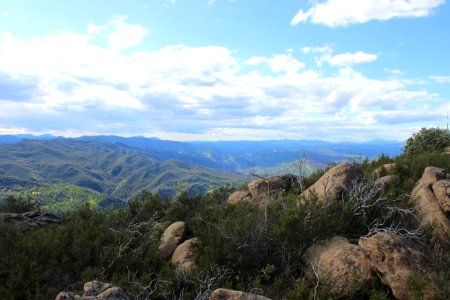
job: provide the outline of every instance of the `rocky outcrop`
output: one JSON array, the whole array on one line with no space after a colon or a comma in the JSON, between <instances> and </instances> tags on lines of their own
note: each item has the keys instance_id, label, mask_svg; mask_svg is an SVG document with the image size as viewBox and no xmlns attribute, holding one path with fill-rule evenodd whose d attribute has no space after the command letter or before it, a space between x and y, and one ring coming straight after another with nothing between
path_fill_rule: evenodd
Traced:
<instances>
[{"instance_id":1,"label":"rocky outcrop","mask_svg":"<svg viewBox=\"0 0 450 300\"><path fill-rule=\"evenodd\" d=\"M450 235L450 222L436 197L433 187L438 181L445 180L447 176L446 171L443 169L432 167L427 167L424 172L422 177L416 185L411 194L411 200L418 205L418 210L421 218L422 218L422 226L434 226L434 236L439 239L446 238L449 233ZM438 192L440 198L444 200L441 196L442 192ZM435 186L437 191L440 186L440 184Z\"/></svg>"},{"instance_id":2,"label":"rocky outcrop","mask_svg":"<svg viewBox=\"0 0 450 300\"><path fill-rule=\"evenodd\" d=\"M444 213L449 214L450 212L450 180L440 180L433 184L432 189L435 195L437 201L439 205L444 212Z\"/></svg>"},{"instance_id":3,"label":"rocky outcrop","mask_svg":"<svg viewBox=\"0 0 450 300\"><path fill-rule=\"evenodd\" d=\"M195 258L195 248L198 241L196 237L191 239L187 240L178 246L175 250L172 256L171 261L174 266L180 267L183 272L187 274L191 274L194 271L195 267L194 256Z\"/></svg>"},{"instance_id":4,"label":"rocky outcrop","mask_svg":"<svg viewBox=\"0 0 450 300\"><path fill-rule=\"evenodd\" d=\"M269 201L277 199L282 192L288 190L297 179L297 177L288 173L283 175L276 176L272 176L265 178L260 178L250 182L248 185L246 190L242 190L232 193L228 199L228 203L233 204L243 201L250 201L262 207Z\"/></svg>"},{"instance_id":5,"label":"rocky outcrop","mask_svg":"<svg viewBox=\"0 0 450 300\"><path fill-rule=\"evenodd\" d=\"M244 201L250 201L251 199L251 195L249 191L247 190L240 190L231 194L228 199L228 203L231 204L235 204Z\"/></svg>"},{"instance_id":6,"label":"rocky outcrop","mask_svg":"<svg viewBox=\"0 0 450 300\"><path fill-rule=\"evenodd\" d=\"M210 295L209 300L270 300L270 299L264 296L241 292L242 291L237 291L225 289L217 289Z\"/></svg>"},{"instance_id":7,"label":"rocky outcrop","mask_svg":"<svg viewBox=\"0 0 450 300\"><path fill-rule=\"evenodd\" d=\"M417 276L427 284L423 291L424 299L432 299L435 292L433 288L430 284L429 278L432 273L432 269L420 250L413 245L408 239L396 235L385 233L378 233L370 237L362 238L359 241L359 245L368 259L371 267L376 272L383 282L389 286L397 299L415 299L414 291L408 283L412 276Z\"/></svg>"},{"instance_id":8,"label":"rocky outcrop","mask_svg":"<svg viewBox=\"0 0 450 300\"><path fill-rule=\"evenodd\" d=\"M185 222L178 221L173 223L169 226L167 228L164 232L161 238L159 247L158 248L161 258L166 259L170 259L178 245L180 244L185 233L186 227Z\"/></svg>"},{"instance_id":9,"label":"rocky outcrop","mask_svg":"<svg viewBox=\"0 0 450 300\"><path fill-rule=\"evenodd\" d=\"M444 149L444 154L450 154L450 146L449 146Z\"/></svg>"},{"instance_id":10,"label":"rocky outcrop","mask_svg":"<svg viewBox=\"0 0 450 300\"><path fill-rule=\"evenodd\" d=\"M394 163L388 163L390 164L385 164L378 168L373 172L373 175L377 178L378 178L391 174L394 170L396 166L396 164Z\"/></svg>"},{"instance_id":11,"label":"rocky outcrop","mask_svg":"<svg viewBox=\"0 0 450 300\"><path fill-rule=\"evenodd\" d=\"M361 179L363 176L361 170L354 165L347 163L340 163L329 170L315 183L310 187L301 195L301 199L306 197L310 197L315 194L318 196L319 201L326 202L335 200L339 198L346 189L348 187L352 184L352 181Z\"/></svg>"},{"instance_id":12,"label":"rocky outcrop","mask_svg":"<svg viewBox=\"0 0 450 300\"><path fill-rule=\"evenodd\" d=\"M62 292L57 295L56 300L128 300L128 298L121 288L115 287L108 283L104 283L96 281L87 282L84 286L84 294L80 296L70 293L66 292Z\"/></svg>"},{"instance_id":13,"label":"rocky outcrop","mask_svg":"<svg viewBox=\"0 0 450 300\"><path fill-rule=\"evenodd\" d=\"M24 214L8 213L0 213L0 227L14 226L22 230L28 230L45 226L52 225L57 225L62 224L62 220L57 216L53 214L49 213L33 212L22 213Z\"/></svg>"},{"instance_id":14,"label":"rocky outcrop","mask_svg":"<svg viewBox=\"0 0 450 300\"><path fill-rule=\"evenodd\" d=\"M313 277L317 275L321 278L326 278L330 284L332 293L338 296L343 297L348 296L355 291L359 290L365 286L374 276L367 259L359 246L352 244L346 239L342 237L334 237L334 238L318 243L310 247L305 253L303 258L309 270L309 274Z\"/></svg>"},{"instance_id":15,"label":"rocky outcrop","mask_svg":"<svg viewBox=\"0 0 450 300\"><path fill-rule=\"evenodd\" d=\"M383 189L387 187L392 185L398 181L398 176L394 175L387 175L377 179L373 182L374 186L375 186L379 187Z\"/></svg>"}]
</instances>

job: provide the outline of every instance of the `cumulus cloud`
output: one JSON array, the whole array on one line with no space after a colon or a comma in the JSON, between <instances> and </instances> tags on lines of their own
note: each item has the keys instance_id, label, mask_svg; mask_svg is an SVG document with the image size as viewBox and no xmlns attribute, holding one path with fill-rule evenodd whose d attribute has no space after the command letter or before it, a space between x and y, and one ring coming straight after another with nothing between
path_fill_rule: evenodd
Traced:
<instances>
[{"instance_id":1,"label":"cumulus cloud","mask_svg":"<svg viewBox=\"0 0 450 300\"><path fill-rule=\"evenodd\" d=\"M365 51L350 52L334 54L335 49L332 46L326 45L321 47L305 47L301 49L302 53L310 55L314 55L316 63L320 66L326 63L330 64L331 66L344 67L350 67L358 64L374 62L378 59L378 55L364 52Z\"/></svg>"},{"instance_id":2,"label":"cumulus cloud","mask_svg":"<svg viewBox=\"0 0 450 300\"><path fill-rule=\"evenodd\" d=\"M445 4L445 0L411 0L407 1L403 0L360 0L356 1L340 0L328 0L317 3L307 11L300 10L291 21L291 25L295 26L301 23L312 22L310 23L321 24L332 27L345 26L353 24L359 24L368 22L372 20L388 20L393 18L420 17L424 17L429 15L438 7Z\"/></svg>"},{"instance_id":3,"label":"cumulus cloud","mask_svg":"<svg viewBox=\"0 0 450 300\"><path fill-rule=\"evenodd\" d=\"M370 60L365 56L351 55L345 56L333 55L333 48L315 47L303 49L303 53L329 55L330 65L334 61L338 68L333 75L325 75L308 67L291 51L268 57L251 57L240 61L231 50L220 46L191 47L184 45L174 45L151 51L130 48L126 51L118 51L142 42L145 35L121 17L105 24L88 26L85 33L60 32L25 40L8 33L0 33L0 131L10 131L14 128L36 132L50 132L56 134L135 134L154 135L164 138L195 139L258 139L281 138L320 138L334 140L365 137L370 131L384 138L396 138L401 134L388 128L395 117L385 114L391 111L429 111L423 118L419 113L410 118L400 118L399 128L405 128L419 121L429 122L438 117L439 105L425 106L442 102L438 96L425 90L416 90L410 82L396 78L378 79L370 78L348 66ZM131 42L126 42L121 46L103 41L117 32L123 32L126 27L141 33ZM411 131L404 130L401 138L408 136Z\"/></svg>"},{"instance_id":4,"label":"cumulus cloud","mask_svg":"<svg viewBox=\"0 0 450 300\"><path fill-rule=\"evenodd\" d=\"M352 66L357 64L373 62L377 59L377 55L363 52L361 51L357 51L359 52L351 53L343 53L328 57L327 59L330 64L334 66Z\"/></svg>"},{"instance_id":5,"label":"cumulus cloud","mask_svg":"<svg viewBox=\"0 0 450 300\"><path fill-rule=\"evenodd\" d=\"M434 80L436 82L441 84L450 83L450 76L431 76L430 79Z\"/></svg>"}]
</instances>

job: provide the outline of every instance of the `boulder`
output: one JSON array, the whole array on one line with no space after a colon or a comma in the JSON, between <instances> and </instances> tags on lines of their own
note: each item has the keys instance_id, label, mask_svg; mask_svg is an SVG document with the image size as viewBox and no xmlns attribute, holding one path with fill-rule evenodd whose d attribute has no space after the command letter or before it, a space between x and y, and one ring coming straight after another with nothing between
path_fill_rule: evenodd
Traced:
<instances>
[{"instance_id":1,"label":"boulder","mask_svg":"<svg viewBox=\"0 0 450 300\"><path fill-rule=\"evenodd\" d=\"M434 183L438 181L446 178L447 173L445 169L437 168L438 167L433 167L429 166L431 167L426 167L422 176L420 180L420 183L425 187L431 188Z\"/></svg>"},{"instance_id":2,"label":"boulder","mask_svg":"<svg viewBox=\"0 0 450 300\"><path fill-rule=\"evenodd\" d=\"M263 178L259 178L255 180L250 182L247 190L242 190L232 193L228 199L228 203L233 204L243 201L250 201L262 207L269 201L277 199L282 192L290 188L295 181L296 183L297 177L291 174L283 174L285 175L280 175Z\"/></svg>"},{"instance_id":3,"label":"boulder","mask_svg":"<svg viewBox=\"0 0 450 300\"><path fill-rule=\"evenodd\" d=\"M264 296L247 293L241 292L242 291L237 291L225 289L219 288L221 289L217 289L210 295L209 300L270 300L270 299Z\"/></svg>"},{"instance_id":4,"label":"boulder","mask_svg":"<svg viewBox=\"0 0 450 300\"><path fill-rule=\"evenodd\" d=\"M227 202L230 204L235 204L242 201L250 201L251 199L251 195L249 191L247 190L240 190L235 192L230 195Z\"/></svg>"},{"instance_id":5,"label":"boulder","mask_svg":"<svg viewBox=\"0 0 450 300\"><path fill-rule=\"evenodd\" d=\"M395 298L400 299L415 299L416 296L409 283L411 276L416 276L424 281L426 285L423 291L424 299L432 299L435 294L430 278L433 271L430 265L419 249L409 240L403 237L387 233L378 233L370 237L360 238L359 245L368 259L370 265L384 283L388 285L391 289Z\"/></svg>"},{"instance_id":6,"label":"boulder","mask_svg":"<svg viewBox=\"0 0 450 300\"><path fill-rule=\"evenodd\" d=\"M62 224L62 220L57 216L53 214L49 213L33 212L28 212L23 214L11 213L0 213L0 227L13 226L25 231L35 228L51 225L57 225Z\"/></svg>"},{"instance_id":7,"label":"boulder","mask_svg":"<svg viewBox=\"0 0 450 300\"><path fill-rule=\"evenodd\" d=\"M444 213L449 214L450 212L450 181L448 180L440 180L433 184L432 188L435 195L437 201L440 207L444 212Z\"/></svg>"},{"instance_id":8,"label":"boulder","mask_svg":"<svg viewBox=\"0 0 450 300\"><path fill-rule=\"evenodd\" d=\"M62 292L57 295L56 300L128 300L128 298L120 287L115 287L108 283L104 283L96 281L87 282L84 286L84 294L80 296L70 293L66 292Z\"/></svg>"},{"instance_id":9,"label":"boulder","mask_svg":"<svg viewBox=\"0 0 450 300\"><path fill-rule=\"evenodd\" d=\"M353 181L363 178L361 170L354 165L347 163L340 163L329 170L315 183L310 187L303 193L302 192L301 198L309 197L315 194L317 194L319 201L325 202L329 200L337 200L347 188L351 185Z\"/></svg>"},{"instance_id":10,"label":"boulder","mask_svg":"<svg viewBox=\"0 0 450 300\"><path fill-rule=\"evenodd\" d=\"M170 259L178 245L180 244L185 233L186 227L185 222L177 221L168 226L164 232L161 238L160 243L158 248L161 258L166 259Z\"/></svg>"},{"instance_id":11,"label":"boulder","mask_svg":"<svg viewBox=\"0 0 450 300\"><path fill-rule=\"evenodd\" d=\"M434 226L433 236L438 239L445 238L450 232L450 222L438 202L432 188L435 183L446 177L446 173L445 170L433 167L427 167L422 177L416 185L411 194L411 201L417 205L419 215L422 219L422 226Z\"/></svg>"},{"instance_id":12,"label":"boulder","mask_svg":"<svg viewBox=\"0 0 450 300\"><path fill-rule=\"evenodd\" d=\"M450 154L450 146L449 146L444 149L444 154Z\"/></svg>"},{"instance_id":13,"label":"boulder","mask_svg":"<svg viewBox=\"0 0 450 300\"><path fill-rule=\"evenodd\" d=\"M388 163L390 164L385 164L378 168L373 172L373 175L377 178L382 177L383 173L386 173L386 175L391 174L395 168L396 166L396 164L394 163Z\"/></svg>"},{"instance_id":14,"label":"boulder","mask_svg":"<svg viewBox=\"0 0 450 300\"><path fill-rule=\"evenodd\" d=\"M398 181L398 176L394 175L387 175L377 179L373 182L374 185L379 187L383 189L388 186L392 185L396 182Z\"/></svg>"},{"instance_id":15,"label":"boulder","mask_svg":"<svg viewBox=\"0 0 450 300\"><path fill-rule=\"evenodd\" d=\"M195 253L195 247L198 242L198 238L193 238L188 240L187 240L178 246L174 252L171 259L172 264L177 265L175 266L180 267L183 272L187 274L191 274L195 268L195 263L194 259Z\"/></svg>"},{"instance_id":16,"label":"boulder","mask_svg":"<svg viewBox=\"0 0 450 300\"><path fill-rule=\"evenodd\" d=\"M310 247L304 254L303 258L308 268L309 275L315 277L315 273L321 278L325 278L329 281L331 288L331 292L336 295L341 297L350 296L355 291L359 290L369 283L374 276L368 261L360 247L351 243L346 239L342 237L334 237L334 238L318 243Z\"/></svg>"}]
</instances>

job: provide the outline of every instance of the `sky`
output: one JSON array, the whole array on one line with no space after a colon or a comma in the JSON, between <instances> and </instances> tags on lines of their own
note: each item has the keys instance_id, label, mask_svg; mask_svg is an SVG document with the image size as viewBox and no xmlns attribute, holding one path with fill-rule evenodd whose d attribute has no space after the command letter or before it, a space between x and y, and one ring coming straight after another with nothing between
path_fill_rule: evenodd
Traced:
<instances>
[{"instance_id":1,"label":"sky","mask_svg":"<svg viewBox=\"0 0 450 300\"><path fill-rule=\"evenodd\" d=\"M98 135L143 136L174 140L250 140L309 139L333 141L364 141L376 139L404 140L423 127L445 127L450 106L450 6L444 0L130 0L0 0L0 134L50 134L67 136Z\"/></svg>"}]
</instances>

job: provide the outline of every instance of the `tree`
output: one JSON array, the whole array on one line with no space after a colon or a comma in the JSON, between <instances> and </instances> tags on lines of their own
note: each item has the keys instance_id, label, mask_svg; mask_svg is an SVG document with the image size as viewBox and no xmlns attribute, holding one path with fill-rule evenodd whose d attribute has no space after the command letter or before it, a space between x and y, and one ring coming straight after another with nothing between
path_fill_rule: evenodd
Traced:
<instances>
[{"instance_id":1,"label":"tree","mask_svg":"<svg viewBox=\"0 0 450 300\"><path fill-rule=\"evenodd\" d=\"M426 152L442 152L446 147L450 146L450 133L447 129L433 128L422 128L419 132L412 135L407 141L405 146L403 150L403 154L408 155L414 155Z\"/></svg>"}]
</instances>

